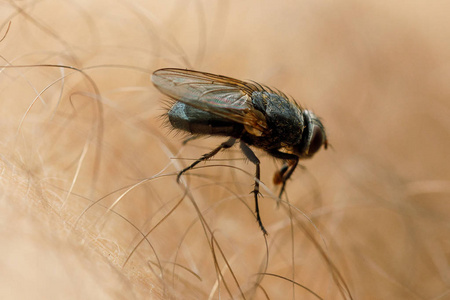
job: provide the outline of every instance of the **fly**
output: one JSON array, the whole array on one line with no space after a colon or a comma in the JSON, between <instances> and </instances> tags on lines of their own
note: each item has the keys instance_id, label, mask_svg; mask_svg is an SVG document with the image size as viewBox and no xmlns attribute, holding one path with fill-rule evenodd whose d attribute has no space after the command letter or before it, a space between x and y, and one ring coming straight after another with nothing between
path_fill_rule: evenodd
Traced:
<instances>
[{"instance_id":1,"label":"fly","mask_svg":"<svg viewBox=\"0 0 450 300\"><path fill-rule=\"evenodd\" d=\"M160 91L175 101L168 113L169 122L176 129L188 132L194 136L203 135L225 136L230 138L210 152L205 154L189 166L179 172L177 178L178 182L182 174L195 167L198 163L210 159L220 151L231 147L238 141L241 149L247 159L256 166L255 182L253 191L255 203L256 219L263 233L267 235L260 216L258 201L260 173L260 161L249 145L263 150L273 157L282 160L284 164L274 177L274 183L282 185L279 195L281 199L286 183L296 168L300 159L311 158L322 146L326 149L328 144L325 129L319 118L313 112L304 109L281 92L272 90L254 82L247 82L215 74L190 70L170 68L156 70L152 76L152 82Z\"/></svg>"}]
</instances>

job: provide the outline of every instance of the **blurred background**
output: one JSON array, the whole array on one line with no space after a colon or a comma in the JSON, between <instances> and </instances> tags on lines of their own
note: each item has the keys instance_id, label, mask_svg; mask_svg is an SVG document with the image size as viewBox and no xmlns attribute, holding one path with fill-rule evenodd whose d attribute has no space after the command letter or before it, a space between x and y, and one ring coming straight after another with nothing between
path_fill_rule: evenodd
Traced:
<instances>
[{"instance_id":1,"label":"blurred background","mask_svg":"<svg viewBox=\"0 0 450 300\"><path fill-rule=\"evenodd\" d=\"M33 1L3 1L0 11L0 114L0 239L0 298L5 299L274 299L450 299L450 222L450 163L448 157L450 146L450 42L449 3L443 2L315 1ZM278 187L272 183L273 174L283 164L260 151L262 180L261 217L269 234L265 240L255 220L252 190L254 166L245 160L236 146L186 174L182 184L176 184L176 172L225 140L220 138L197 139L183 146L184 135L173 131L164 120L168 100L151 85L151 72L164 67L189 68L254 81L277 88L320 116L326 127L331 150L321 151L293 174L282 201L277 204Z\"/></svg>"}]
</instances>

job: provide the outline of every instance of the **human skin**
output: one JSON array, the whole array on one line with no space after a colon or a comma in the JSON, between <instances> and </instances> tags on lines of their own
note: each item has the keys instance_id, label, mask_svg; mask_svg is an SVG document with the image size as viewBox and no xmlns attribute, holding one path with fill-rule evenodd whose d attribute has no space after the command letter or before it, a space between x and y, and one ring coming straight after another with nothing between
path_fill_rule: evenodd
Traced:
<instances>
[{"instance_id":1,"label":"human skin","mask_svg":"<svg viewBox=\"0 0 450 300\"><path fill-rule=\"evenodd\" d=\"M448 67L449 44L445 8L418 3L382 5L376 1L336 3L321 2L269 3L200 2L186 6L180 2L124 2L114 7L102 1L80 1L76 2L9 4L2 11L0 53L5 67L0 75L1 115L0 176L1 198L0 299L34 298L95 299L171 298L196 299L241 297L260 299L267 293L272 299L318 299L312 292L326 299L352 298L357 299L399 299L436 298L446 292L446 268L449 177L448 149L450 145ZM282 165L257 150L261 163L261 216L268 232L267 243L255 221L252 198L253 166L243 160L238 148L233 148L184 175L182 184L176 183L176 172L224 141L220 138L198 139L183 145L184 135L172 130L162 116L170 104L151 84L150 73L162 67L190 68L260 82L280 89L322 117L331 147L303 164L290 179L281 202L276 202L279 186L272 184L272 176Z\"/></svg>"}]
</instances>

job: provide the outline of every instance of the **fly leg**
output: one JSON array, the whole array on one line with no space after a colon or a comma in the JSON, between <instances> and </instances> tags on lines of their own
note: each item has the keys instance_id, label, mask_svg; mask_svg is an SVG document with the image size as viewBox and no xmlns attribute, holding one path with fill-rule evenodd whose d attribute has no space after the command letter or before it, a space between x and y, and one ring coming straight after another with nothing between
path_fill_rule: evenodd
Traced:
<instances>
[{"instance_id":1,"label":"fly leg","mask_svg":"<svg viewBox=\"0 0 450 300\"><path fill-rule=\"evenodd\" d=\"M230 139L225 142L224 142L216 148L210 152L203 155L193 163L189 166L179 172L177 176L177 182L179 182L181 175L187 171L193 168L199 163L201 162L209 159L215 155L220 151L223 149L226 149L232 147L235 143L236 139L234 138L230 138Z\"/></svg>"},{"instance_id":2,"label":"fly leg","mask_svg":"<svg viewBox=\"0 0 450 300\"><path fill-rule=\"evenodd\" d=\"M279 172L279 176L281 177L279 183L282 183L282 186L279 195L280 200L283 193L284 193L287 180L290 178L296 168L298 164L298 158L296 159L290 160L289 163L285 164L287 163L283 164L283 165Z\"/></svg>"},{"instance_id":3,"label":"fly leg","mask_svg":"<svg viewBox=\"0 0 450 300\"><path fill-rule=\"evenodd\" d=\"M268 151L271 155L277 158L285 160L285 162L279 171L276 172L273 180L275 184L282 184L281 190L279 194L280 199L285 189L286 183L293 173L298 165L299 157L295 155L282 152L275 150Z\"/></svg>"},{"instance_id":4,"label":"fly leg","mask_svg":"<svg viewBox=\"0 0 450 300\"><path fill-rule=\"evenodd\" d=\"M268 234L262 223L259 211L258 196L259 192L260 170L260 161L256 156L252 150L243 142L241 140L240 145L241 149L246 157L256 166L256 173L255 178L256 178L253 191L255 202L255 209L257 221L264 235Z\"/></svg>"},{"instance_id":5,"label":"fly leg","mask_svg":"<svg viewBox=\"0 0 450 300\"><path fill-rule=\"evenodd\" d=\"M286 172L289 168L289 166L285 161L280 169L281 170L276 171L273 177L273 183L276 185L282 184L284 176Z\"/></svg>"}]
</instances>

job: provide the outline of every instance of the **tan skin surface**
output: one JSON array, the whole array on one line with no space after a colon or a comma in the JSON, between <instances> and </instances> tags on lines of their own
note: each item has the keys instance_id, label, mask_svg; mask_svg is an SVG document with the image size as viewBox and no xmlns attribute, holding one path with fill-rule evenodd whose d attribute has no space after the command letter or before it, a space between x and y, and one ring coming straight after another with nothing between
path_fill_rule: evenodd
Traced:
<instances>
[{"instance_id":1,"label":"tan skin surface","mask_svg":"<svg viewBox=\"0 0 450 300\"><path fill-rule=\"evenodd\" d=\"M376 1L339 4L332 2L256 3L198 1L187 4L183 2L125 1L114 4L99 1L6 3L1 11L0 52L4 68L0 74L1 115L0 176L0 299L219 299L343 299L444 299L446 294L450 174L448 155L450 147L450 98L448 56L450 45L445 4L431 6L426 3L380 4ZM306 168L298 168L288 183L282 201L277 201L279 187L272 183L273 175L283 164L256 150L261 163L260 212L269 236L265 239L255 220L252 194L254 168L236 146L189 171L180 185L176 181L177 172L226 139L196 139L182 146L184 135L173 133L161 117L170 104L151 84L150 73L162 67L189 68L263 83L281 90L323 118L331 148L302 163Z\"/></svg>"}]
</instances>

